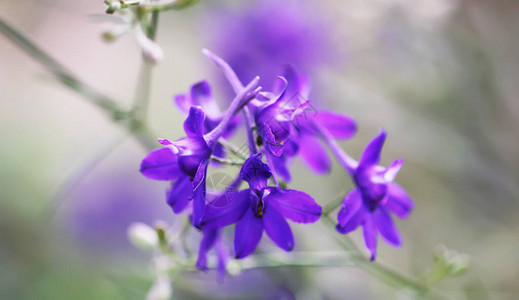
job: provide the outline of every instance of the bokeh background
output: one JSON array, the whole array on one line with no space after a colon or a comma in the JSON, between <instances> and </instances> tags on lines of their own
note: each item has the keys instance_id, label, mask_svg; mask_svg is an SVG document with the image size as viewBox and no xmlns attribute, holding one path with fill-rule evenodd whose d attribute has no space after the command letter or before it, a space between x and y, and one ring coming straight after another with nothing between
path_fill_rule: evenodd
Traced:
<instances>
[{"instance_id":1,"label":"bokeh background","mask_svg":"<svg viewBox=\"0 0 519 300\"><path fill-rule=\"evenodd\" d=\"M218 70L200 53L202 48L212 49L235 66L252 64L264 78L262 85L268 88L280 64L289 59L311 78L314 87L310 96L315 105L351 115L359 122L358 136L341 144L354 158L359 156L365 144L383 127L389 134L382 158L384 165L401 156L406 161L397 179L416 202L416 208L408 221L396 221L405 240L401 250L379 244L379 262L420 279L432 268L434 251L440 244L471 256L471 267L466 274L440 283L437 288L451 299L516 299L519 292L518 226L519 172L519 83L519 3L514 1L452 0L405 1L401 0L289 1L275 9L249 1L203 1L184 11L169 11L160 15L157 39L166 56L154 69L149 110L149 126L158 137L180 138L183 115L172 105L172 95L187 92L191 84L206 78L223 105L230 91ZM64 88L46 70L4 36L0 36L0 299L143 299L152 283L150 254L134 248L127 240L126 229L135 220L153 225L156 219L173 224L175 219L164 199L166 185L145 179L137 171L145 150L99 110L73 91ZM1 0L0 17L21 30L83 80L130 108L134 95L141 58L139 48L130 34L109 43L100 38L107 26L101 1L25 0ZM173 293L179 298L364 299L410 299L413 295L386 285L353 266L305 269L282 269L277 272L248 272L218 285L212 273L184 276ZM329 176L314 176L300 161L294 161L292 187L304 189L324 205L352 186L344 171L336 164ZM298 250L338 250L321 223L304 227L294 226ZM249 70L239 70L245 80L256 74ZM351 236L360 246L362 241L358 231Z\"/></svg>"}]
</instances>

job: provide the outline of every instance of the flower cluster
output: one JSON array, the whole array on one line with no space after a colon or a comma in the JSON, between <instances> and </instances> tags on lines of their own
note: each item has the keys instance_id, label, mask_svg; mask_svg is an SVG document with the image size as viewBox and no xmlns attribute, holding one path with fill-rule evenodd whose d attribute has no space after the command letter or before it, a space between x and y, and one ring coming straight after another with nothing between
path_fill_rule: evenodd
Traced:
<instances>
[{"instance_id":1,"label":"flower cluster","mask_svg":"<svg viewBox=\"0 0 519 300\"><path fill-rule=\"evenodd\" d=\"M171 181L171 188L168 192L167 201L174 213L188 212L193 225L203 233L197 264L198 269L207 269L207 253L212 249L217 250L218 268L223 274L230 254L222 239L222 231L226 227L234 224L234 257L241 260L255 251L264 232L282 250L291 251L295 244L294 237L287 220L298 223L314 223L321 217L322 209L312 196L304 192L285 188L291 177L289 165L292 159L298 155L318 174L329 173L332 163L324 146L328 146L336 158L351 177L356 186L345 198L338 215L337 231L345 235L359 227L363 228L366 247L375 260L378 233L392 245L397 246L401 245L401 238L389 213L401 218L407 217L414 205L404 190L393 181L402 164L402 160L397 160L386 168L378 165L381 151L386 135L384 130L368 144L358 162L346 154L338 145L336 140L350 138L356 134L356 122L350 117L329 111L319 111L312 108L306 97L309 91L307 80L297 72L293 66L287 65L270 91L258 87L259 77L255 78L245 87L228 64L208 50L203 51L222 70L237 95L225 113L220 110L212 96L209 84L204 81L194 84L188 94L179 95L174 98L177 105L187 116L184 125L186 137L173 141L158 139L163 147L150 152L141 162L141 173L150 179ZM246 129L248 150L241 163L232 162L242 166L239 175L224 192L208 193L206 185L207 171L211 160L220 163L231 162L227 157L228 139L240 128ZM245 181L249 188L238 190L241 181ZM243 113L238 121L238 112Z\"/></svg>"}]
</instances>

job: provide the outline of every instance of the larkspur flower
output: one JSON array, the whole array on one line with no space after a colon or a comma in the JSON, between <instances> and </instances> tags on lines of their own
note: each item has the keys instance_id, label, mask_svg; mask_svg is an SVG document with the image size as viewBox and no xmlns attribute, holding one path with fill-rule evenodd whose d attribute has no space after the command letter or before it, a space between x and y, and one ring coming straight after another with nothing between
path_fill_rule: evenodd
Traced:
<instances>
[{"instance_id":1,"label":"larkspur flower","mask_svg":"<svg viewBox=\"0 0 519 300\"><path fill-rule=\"evenodd\" d=\"M191 106L198 106L203 110L206 115L203 132L207 133L214 129L219 124L225 115L218 106L211 92L211 87L207 81L203 80L192 85L189 93L185 94L178 94L174 96L174 101L177 106L184 114L188 114ZM234 132L238 123L237 117L234 117L222 134L222 137L229 138ZM213 155L220 158L225 158L225 148L218 142L213 150Z\"/></svg>"},{"instance_id":2,"label":"larkspur flower","mask_svg":"<svg viewBox=\"0 0 519 300\"><path fill-rule=\"evenodd\" d=\"M230 194L226 193L216 200L219 202L226 201L230 204L223 206L207 206L206 212L202 220L201 227L204 231L219 228L236 223L234 240L235 258L243 258L253 253L260 241L264 230L278 247L290 252L294 246L294 237L286 219L300 223L312 223L317 221L321 214L321 208L312 197L301 191L268 187L267 182L272 175L269 167L261 159L262 155L258 153L250 157L244 164L240 173L243 180L249 183L249 189L234 192Z\"/></svg>"},{"instance_id":3,"label":"larkspur flower","mask_svg":"<svg viewBox=\"0 0 519 300\"><path fill-rule=\"evenodd\" d=\"M181 212L193 198L193 225L198 226L204 213L206 188L205 183L208 164L218 140L225 132L238 109L255 96L257 90L253 91L260 78L256 78L236 96L227 112L218 124L211 131L204 134L206 114L199 106L191 106L184 127L187 137L172 142L165 139L158 139L164 147L151 151L142 161L140 170L143 175L151 179L173 181L172 189L168 197L168 204L173 208L174 212Z\"/></svg>"},{"instance_id":4,"label":"larkspur flower","mask_svg":"<svg viewBox=\"0 0 519 300\"><path fill-rule=\"evenodd\" d=\"M413 202L403 188L393 182L403 163L403 159L398 159L386 168L378 165L382 148L386 137L386 132L381 130L380 134L373 139L365 148L358 163L352 159L335 144L330 135L323 131L325 137L339 161L351 175L357 187L346 195L338 215L337 231L343 234L349 233L362 226L364 239L366 247L371 254L371 260L376 259L377 237L379 233L390 245L397 247L402 245L402 239L390 214L391 213L403 219L408 217L414 206Z\"/></svg>"},{"instance_id":5,"label":"larkspur flower","mask_svg":"<svg viewBox=\"0 0 519 300\"><path fill-rule=\"evenodd\" d=\"M291 177L287 164L291 158L300 153L302 158L316 173L323 174L329 172L331 165L331 161L319 140L320 132L316 127L325 128L335 139L349 139L356 133L356 123L351 117L328 111L321 110L308 113L304 110L309 107L310 102L307 98L309 91L309 86L307 78L299 74L293 65L285 64L283 70L282 75L274 86L272 92L263 92L247 106L254 112L254 119L259 136L257 140L258 144L264 148L268 164L274 170L274 174L279 176L286 181L290 181ZM242 87L241 83L233 69L222 59L205 48L203 52L221 69L235 91L239 91ZM299 145L313 145L313 147L299 147ZM277 176L273 177L277 184Z\"/></svg>"},{"instance_id":6,"label":"larkspur flower","mask_svg":"<svg viewBox=\"0 0 519 300\"><path fill-rule=\"evenodd\" d=\"M329 172L331 168L331 161L325 149L321 144L319 139L320 133L315 129L316 125L326 128L335 139L348 139L354 136L357 128L355 120L348 116L333 112L324 110L318 110L309 106L309 100L307 100L310 89L307 79L299 73L293 65L284 65L283 71L281 76L286 79L287 85L284 92L284 98L281 102L281 108L276 111L277 115L270 113L270 122L277 122L278 126L282 124L282 128L286 129L290 143L286 143L292 147L284 147L289 151L284 151L278 156L272 157L273 163L276 172L286 181L290 181L291 177L286 164L290 159L296 155L300 155L304 162L315 172L319 174L324 174ZM278 115L285 116L293 112L296 107L296 114L291 115L286 124L277 121L282 118Z\"/></svg>"}]
</instances>

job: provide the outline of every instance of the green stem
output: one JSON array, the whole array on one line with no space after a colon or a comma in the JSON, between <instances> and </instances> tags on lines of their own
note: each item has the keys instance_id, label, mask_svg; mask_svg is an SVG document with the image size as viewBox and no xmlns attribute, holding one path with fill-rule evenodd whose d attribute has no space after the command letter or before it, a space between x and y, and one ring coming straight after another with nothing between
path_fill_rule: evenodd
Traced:
<instances>
[{"instance_id":1,"label":"green stem","mask_svg":"<svg viewBox=\"0 0 519 300\"><path fill-rule=\"evenodd\" d=\"M231 143L225 139L221 137L218 141L221 144L232 153L240 158L244 160L248 159L247 158L242 152L244 151L242 150Z\"/></svg>"},{"instance_id":2,"label":"green stem","mask_svg":"<svg viewBox=\"0 0 519 300\"><path fill-rule=\"evenodd\" d=\"M327 215L334 210L340 206L344 200L344 198L347 193L348 192L343 192L345 193L341 193L341 196L329 203L324 206L322 210L322 215Z\"/></svg>"},{"instance_id":3,"label":"green stem","mask_svg":"<svg viewBox=\"0 0 519 300\"><path fill-rule=\"evenodd\" d=\"M134 105L135 119L139 121L143 124L146 124L149 101L150 96L151 86L152 73L154 65L149 61L143 58L137 88L135 95ZM146 30L146 34L150 40L155 40L157 31L159 11L153 11L151 14L151 21L149 25Z\"/></svg>"},{"instance_id":4,"label":"green stem","mask_svg":"<svg viewBox=\"0 0 519 300\"><path fill-rule=\"evenodd\" d=\"M152 40L155 40L158 26L158 21L159 11L153 11L151 15L151 23L147 31L148 31L147 33L148 37Z\"/></svg>"},{"instance_id":5,"label":"green stem","mask_svg":"<svg viewBox=\"0 0 519 300\"><path fill-rule=\"evenodd\" d=\"M244 162L239 162L233 161L226 159L219 158L214 156L211 156L211 160L218 162L222 164L224 164L232 166L242 166Z\"/></svg>"}]
</instances>

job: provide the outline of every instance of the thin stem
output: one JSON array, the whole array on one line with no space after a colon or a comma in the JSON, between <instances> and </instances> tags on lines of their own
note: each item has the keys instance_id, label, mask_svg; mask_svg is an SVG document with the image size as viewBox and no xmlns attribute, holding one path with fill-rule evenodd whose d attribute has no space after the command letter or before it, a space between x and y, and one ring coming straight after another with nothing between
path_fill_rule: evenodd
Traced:
<instances>
[{"instance_id":1,"label":"thin stem","mask_svg":"<svg viewBox=\"0 0 519 300\"><path fill-rule=\"evenodd\" d=\"M147 117L151 87L151 81L154 64L148 60L144 58L144 53L139 77L139 81L138 83L134 101L135 119L138 120L144 124L146 123ZM155 40L157 29L159 12L154 10L151 14L151 21L149 26L146 31L148 37L151 41Z\"/></svg>"},{"instance_id":2,"label":"thin stem","mask_svg":"<svg viewBox=\"0 0 519 300\"><path fill-rule=\"evenodd\" d=\"M247 137L249 149L250 154L252 155L257 153L256 143L254 137L253 129L252 124L254 124L249 108L246 106L243 107L243 111L245 122L245 126L247 134Z\"/></svg>"},{"instance_id":3,"label":"thin stem","mask_svg":"<svg viewBox=\"0 0 519 300\"><path fill-rule=\"evenodd\" d=\"M254 93L250 94L251 91L256 88L259 81L259 77L257 75L246 87L242 89L234 99L231 104L227 112L220 123L210 132L204 136L207 142L210 146L216 142L221 136L236 112L241 107L242 103L248 101L256 96Z\"/></svg>"},{"instance_id":4,"label":"thin stem","mask_svg":"<svg viewBox=\"0 0 519 300\"><path fill-rule=\"evenodd\" d=\"M199 1L200 0L161 0L163 1L149 2L145 4L138 4L145 7L152 11L156 11L158 12L170 10L180 10L188 7L193 5Z\"/></svg>"},{"instance_id":5,"label":"thin stem","mask_svg":"<svg viewBox=\"0 0 519 300\"><path fill-rule=\"evenodd\" d=\"M311 123L315 129L320 133L321 137L325 142L333 153L340 164L348 171L350 175L354 174L358 164L357 161L352 158L341 148L328 130L319 124L315 122Z\"/></svg>"},{"instance_id":6,"label":"thin stem","mask_svg":"<svg viewBox=\"0 0 519 300\"><path fill-rule=\"evenodd\" d=\"M148 34L147 32L148 37L152 40L155 40L158 26L158 20L159 12L157 11L153 11L151 15L151 23L149 27L148 28Z\"/></svg>"},{"instance_id":7,"label":"thin stem","mask_svg":"<svg viewBox=\"0 0 519 300\"><path fill-rule=\"evenodd\" d=\"M343 203L344 199L344 196L348 193L346 192L342 193L341 192L341 196L335 199L331 202L325 205L322 210L322 215L327 215L334 210L339 207Z\"/></svg>"},{"instance_id":8,"label":"thin stem","mask_svg":"<svg viewBox=\"0 0 519 300\"><path fill-rule=\"evenodd\" d=\"M221 58L209 50L207 49L203 49L202 52L214 62L223 72L225 76L231 85L235 93L239 93L243 88L243 85L231 67Z\"/></svg>"},{"instance_id":9,"label":"thin stem","mask_svg":"<svg viewBox=\"0 0 519 300\"><path fill-rule=\"evenodd\" d=\"M242 166L243 164L243 162L239 162L233 161L226 159L220 158L213 156L211 156L211 160L213 160L213 161L232 166Z\"/></svg>"},{"instance_id":10,"label":"thin stem","mask_svg":"<svg viewBox=\"0 0 519 300\"><path fill-rule=\"evenodd\" d=\"M243 155L242 150L231 143L227 140L221 137L218 141L221 144L232 153L242 159L246 161L247 157Z\"/></svg>"}]
</instances>

